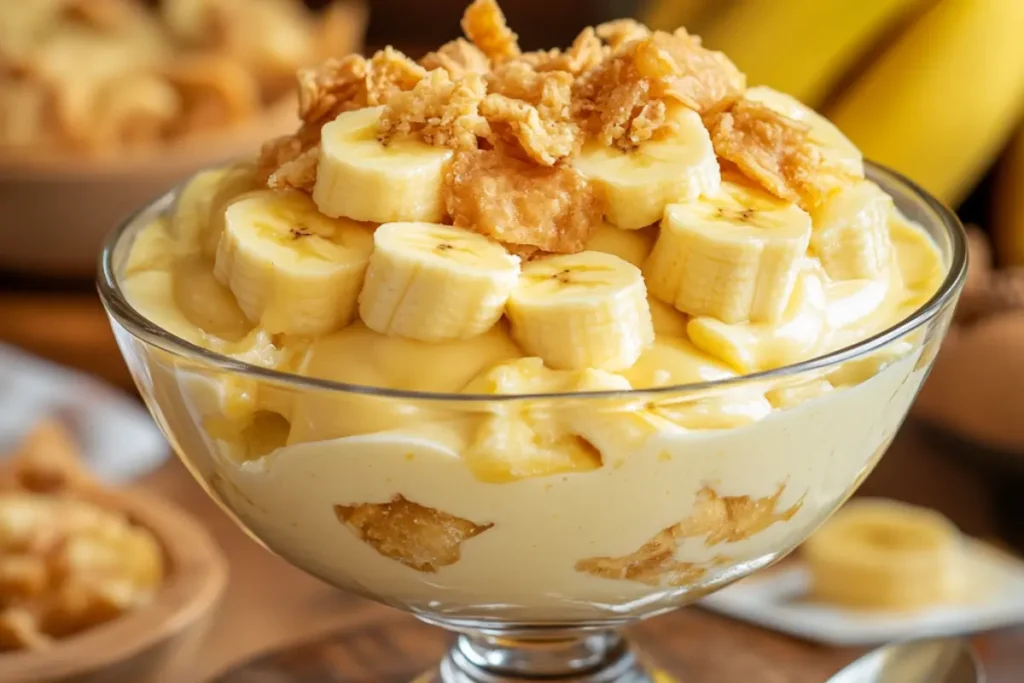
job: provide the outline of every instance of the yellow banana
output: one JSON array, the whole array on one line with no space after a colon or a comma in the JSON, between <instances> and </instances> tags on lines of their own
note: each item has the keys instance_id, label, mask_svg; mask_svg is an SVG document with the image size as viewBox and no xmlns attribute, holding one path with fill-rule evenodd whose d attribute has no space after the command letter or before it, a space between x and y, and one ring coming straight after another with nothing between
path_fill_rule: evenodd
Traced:
<instances>
[{"instance_id":1,"label":"yellow banana","mask_svg":"<svg viewBox=\"0 0 1024 683\"><path fill-rule=\"evenodd\" d=\"M1024 266L1024 126L1022 124L1006 151L996 180L992 221L993 235L996 248L996 257L999 264L1005 266Z\"/></svg>"},{"instance_id":2,"label":"yellow banana","mask_svg":"<svg viewBox=\"0 0 1024 683\"><path fill-rule=\"evenodd\" d=\"M727 4L709 25L700 29L707 46L724 52L748 75L748 83L769 85L793 96L812 107L820 106L835 84L884 32L921 6L927 0L859 0L855 2L830 2L819 0L738 0Z\"/></svg>"},{"instance_id":3,"label":"yellow banana","mask_svg":"<svg viewBox=\"0 0 1024 683\"><path fill-rule=\"evenodd\" d=\"M681 26L692 29L705 23L711 15L717 14L725 0L648 0L640 10L640 20L653 29L658 30L672 31Z\"/></svg>"},{"instance_id":4,"label":"yellow banana","mask_svg":"<svg viewBox=\"0 0 1024 683\"><path fill-rule=\"evenodd\" d=\"M831 120L857 144L866 156L905 173L948 204L954 205L963 199L1006 140L1024 108L1024 42L1020 35L1024 22L1024 3L1019 0L941 0L905 31L826 112Z\"/></svg>"}]
</instances>

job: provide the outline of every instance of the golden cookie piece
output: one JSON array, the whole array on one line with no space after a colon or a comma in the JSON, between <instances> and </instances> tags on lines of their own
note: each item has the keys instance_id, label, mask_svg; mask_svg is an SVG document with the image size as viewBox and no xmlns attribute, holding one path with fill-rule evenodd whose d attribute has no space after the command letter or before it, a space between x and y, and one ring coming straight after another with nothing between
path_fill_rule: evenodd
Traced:
<instances>
[{"instance_id":1,"label":"golden cookie piece","mask_svg":"<svg viewBox=\"0 0 1024 683\"><path fill-rule=\"evenodd\" d=\"M698 494L694 509L690 516L662 530L632 553L616 557L596 557L581 559L575 566L577 571L608 579L637 581L651 585L684 586L699 581L709 569L729 564L732 559L719 555L706 562L694 563L675 559L681 541L688 538L704 538L705 547L745 540L778 522L790 520L802 507L802 499L779 513L776 508L785 487L780 486L774 495L757 498L746 496L720 496L711 488L705 487Z\"/></svg>"},{"instance_id":2,"label":"golden cookie piece","mask_svg":"<svg viewBox=\"0 0 1024 683\"><path fill-rule=\"evenodd\" d=\"M436 572L439 568L457 563L461 556L461 544L491 528L493 524L480 525L444 512L417 504L399 494L386 504L365 503L348 506L335 505L334 510L338 520L347 526L359 538L384 556L398 561L414 570L426 573Z\"/></svg>"}]
</instances>

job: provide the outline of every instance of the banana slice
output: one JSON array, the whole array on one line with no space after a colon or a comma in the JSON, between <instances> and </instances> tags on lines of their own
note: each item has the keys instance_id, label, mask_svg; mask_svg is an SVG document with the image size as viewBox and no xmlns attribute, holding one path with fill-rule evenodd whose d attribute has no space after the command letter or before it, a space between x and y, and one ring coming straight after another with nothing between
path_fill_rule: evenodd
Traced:
<instances>
[{"instance_id":1,"label":"banana slice","mask_svg":"<svg viewBox=\"0 0 1024 683\"><path fill-rule=\"evenodd\" d=\"M892 198L871 181L863 181L839 189L814 211L813 218L814 229L810 243L829 276L836 280L859 279L881 279L887 271L891 258L892 247L889 231L889 219L893 209Z\"/></svg>"},{"instance_id":2,"label":"banana slice","mask_svg":"<svg viewBox=\"0 0 1024 683\"><path fill-rule=\"evenodd\" d=\"M652 249L656 236L656 229L624 230L604 222L595 229L585 246L586 250L606 253L614 255L640 268Z\"/></svg>"},{"instance_id":3,"label":"banana slice","mask_svg":"<svg viewBox=\"0 0 1024 683\"><path fill-rule=\"evenodd\" d=\"M955 597L962 580L961 572L962 542L958 529L942 515L931 510L887 500L861 499L849 503L804 543L801 551L811 571L813 595L824 602L860 607L891 609L909 609L944 603Z\"/></svg>"},{"instance_id":4,"label":"banana slice","mask_svg":"<svg viewBox=\"0 0 1024 683\"><path fill-rule=\"evenodd\" d=\"M324 215L379 223L405 221L440 222L444 214L442 188L445 166L452 155L452 150L427 144L417 139L396 139L385 146L377 139L377 125L382 106L345 112L323 127L320 157L312 197Z\"/></svg>"},{"instance_id":5,"label":"banana slice","mask_svg":"<svg viewBox=\"0 0 1024 683\"><path fill-rule=\"evenodd\" d=\"M674 204L667 207L658 240L643 268L653 296L688 314L715 317L726 323L774 321L780 318L792 293L798 270L806 252L811 233L811 217L795 205L759 196L737 185L723 182L723 192L690 204Z\"/></svg>"},{"instance_id":6,"label":"banana slice","mask_svg":"<svg viewBox=\"0 0 1024 683\"><path fill-rule=\"evenodd\" d=\"M601 457L596 448L566 424L565 415L555 416L536 402L512 402L507 404L495 404L481 421L464 455L467 464L477 479L489 482L506 482L573 471L593 470L601 466ZM577 391L582 372L552 370L539 358L531 357L509 361L487 369L467 384L464 392L475 394L517 394L562 393Z\"/></svg>"},{"instance_id":7,"label":"banana slice","mask_svg":"<svg viewBox=\"0 0 1024 683\"><path fill-rule=\"evenodd\" d=\"M629 152L592 142L586 145L572 163L585 176L594 182L604 196L607 219L621 229L639 229L661 220L666 205L676 202L687 202L717 190L721 179L719 167L708 132L698 114L686 108L679 108L669 116L674 128L667 137L645 141Z\"/></svg>"},{"instance_id":8,"label":"banana slice","mask_svg":"<svg viewBox=\"0 0 1024 683\"><path fill-rule=\"evenodd\" d=\"M812 271L803 271L799 276L786 310L781 320L775 323L749 323L728 324L715 317L695 317L688 323L687 332L693 344L705 352L728 363L744 374L771 369L809 359L826 343L827 302L821 277Z\"/></svg>"},{"instance_id":9,"label":"banana slice","mask_svg":"<svg viewBox=\"0 0 1024 683\"><path fill-rule=\"evenodd\" d=\"M374 233L374 250L359 303L360 317L369 328L379 333L433 342L474 337L488 330L501 318L506 303L519 277L519 258L508 253L504 247L482 235L456 227L429 223L389 223L379 227Z\"/></svg>"},{"instance_id":10,"label":"banana slice","mask_svg":"<svg viewBox=\"0 0 1024 683\"><path fill-rule=\"evenodd\" d=\"M187 252L197 250L209 257L214 256L224 225L223 215L226 205L239 196L257 189L255 170L251 164L241 163L226 167L200 171L184 185L178 195L171 213L169 229L177 244Z\"/></svg>"},{"instance_id":11,"label":"banana slice","mask_svg":"<svg viewBox=\"0 0 1024 683\"><path fill-rule=\"evenodd\" d=\"M604 466L615 467L642 448L647 439L656 434L681 433L680 427L646 409L640 400L611 397L552 412L543 402L521 401L493 405L477 427L474 437L463 455L477 479L492 482L506 482L525 478L591 470ZM598 369L552 370L538 357L528 357L503 363L488 369L468 384L465 392L483 394L540 394L586 392L630 392L631 385L624 377Z\"/></svg>"},{"instance_id":12,"label":"banana slice","mask_svg":"<svg viewBox=\"0 0 1024 683\"><path fill-rule=\"evenodd\" d=\"M766 86L758 86L746 89L744 97L808 126L811 141L819 147L826 162L832 166L856 177L863 177L864 173L862 152L832 122L791 96L780 92Z\"/></svg>"},{"instance_id":13,"label":"banana slice","mask_svg":"<svg viewBox=\"0 0 1024 683\"><path fill-rule=\"evenodd\" d=\"M225 228L216 253L214 273L218 280L230 288L246 316L270 332L306 335L326 333L347 325L352 319L373 243L371 230L355 222L322 216L307 195L299 192L262 191L233 202L225 211Z\"/></svg>"},{"instance_id":14,"label":"banana slice","mask_svg":"<svg viewBox=\"0 0 1024 683\"><path fill-rule=\"evenodd\" d=\"M527 353L541 357L550 368L559 369L595 368L612 371L625 369L633 365L642 352L654 341L654 331L643 276L639 269L618 257L600 252L585 251L576 254L554 256L529 262L523 267L519 282L509 299L506 311L512 326L514 337Z\"/></svg>"}]
</instances>

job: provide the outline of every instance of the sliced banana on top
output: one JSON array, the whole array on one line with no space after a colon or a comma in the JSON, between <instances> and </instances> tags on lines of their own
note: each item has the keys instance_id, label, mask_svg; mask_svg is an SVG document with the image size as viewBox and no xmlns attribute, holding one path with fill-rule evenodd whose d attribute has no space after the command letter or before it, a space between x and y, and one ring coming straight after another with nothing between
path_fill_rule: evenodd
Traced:
<instances>
[{"instance_id":1,"label":"sliced banana on top","mask_svg":"<svg viewBox=\"0 0 1024 683\"><path fill-rule=\"evenodd\" d=\"M813 215L814 228L810 244L830 278L837 280L882 278L889 269L892 247L889 231L889 219L894 206L892 198L871 181L862 181L844 187L835 192L820 206L815 209Z\"/></svg>"},{"instance_id":2,"label":"sliced banana on top","mask_svg":"<svg viewBox=\"0 0 1024 683\"><path fill-rule=\"evenodd\" d=\"M854 176L863 177L864 173L862 152L831 121L790 95L775 90L766 86L758 86L746 89L744 97L808 126L811 142L818 146L826 162L832 166Z\"/></svg>"},{"instance_id":3,"label":"sliced banana on top","mask_svg":"<svg viewBox=\"0 0 1024 683\"><path fill-rule=\"evenodd\" d=\"M688 314L714 317L726 323L774 321L780 318L789 299L811 235L811 217L798 207L727 182L718 194L687 204L674 204L667 207L658 240L643 268L653 296Z\"/></svg>"},{"instance_id":4,"label":"sliced banana on top","mask_svg":"<svg viewBox=\"0 0 1024 683\"><path fill-rule=\"evenodd\" d=\"M252 164L240 163L231 166L201 171L192 177L180 190L171 213L170 232L175 239L175 244L187 251L200 251L209 258L214 255L224 226L224 210L229 203L244 194L255 190L259 187Z\"/></svg>"},{"instance_id":5,"label":"sliced banana on top","mask_svg":"<svg viewBox=\"0 0 1024 683\"><path fill-rule=\"evenodd\" d=\"M347 325L354 316L356 303L373 245L372 232L365 226L349 220L328 218L320 213L308 196L301 192L265 190L235 201L225 210L225 227L216 254L214 272L217 279L230 288L246 316L269 332L306 335L327 333Z\"/></svg>"},{"instance_id":6,"label":"sliced banana on top","mask_svg":"<svg viewBox=\"0 0 1024 683\"><path fill-rule=\"evenodd\" d=\"M541 357L547 366L554 369L572 369L593 368L613 371L630 368L655 338L643 275L638 268L611 254L585 251L576 254L553 256L532 261L523 267L519 282L508 301L506 312L511 322L514 337L527 353Z\"/></svg>"},{"instance_id":7,"label":"sliced banana on top","mask_svg":"<svg viewBox=\"0 0 1024 683\"><path fill-rule=\"evenodd\" d=\"M451 149L429 145L415 138L395 139L385 145L378 140L378 118L383 107L373 107L343 113L323 127L321 146L313 197L321 212L327 215L381 223L399 221L439 222L444 214L442 188L445 166L453 153Z\"/></svg>"},{"instance_id":8,"label":"sliced banana on top","mask_svg":"<svg viewBox=\"0 0 1024 683\"><path fill-rule=\"evenodd\" d=\"M698 114L686 108L679 108L670 114L671 126L662 137L641 143L631 150L625 151L594 142L586 144L577 158L573 159L573 166L599 187L606 203L606 216L609 222L623 229L637 229L656 223L661 217L667 204L692 201L700 195L715 192L721 181L719 166L708 132Z\"/></svg>"},{"instance_id":9,"label":"sliced banana on top","mask_svg":"<svg viewBox=\"0 0 1024 683\"><path fill-rule=\"evenodd\" d=\"M687 330L690 339L695 346L707 353L726 362L744 374L777 368L806 360L814 356L827 342L827 301L822 276L811 270L805 270L800 273L782 320L774 323L750 323L728 324L715 317L696 317L689 322Z\"/></svg>"},{"instance_id":10,"label":"sliced banana on top","mask_svg":"<svg viewBox=\"0 0 1024 683\"><path fill-rule=\"evenodd\" d=\"M463 229L440 224L395 222L380 226L374 233L374 250L359 301L360 316L368 328L380 333L431 342L474 337L490 329L502 316L506 302L519 277L519 258L508 253L504 247L482 235Z\"/></svg>"}]
</instances>

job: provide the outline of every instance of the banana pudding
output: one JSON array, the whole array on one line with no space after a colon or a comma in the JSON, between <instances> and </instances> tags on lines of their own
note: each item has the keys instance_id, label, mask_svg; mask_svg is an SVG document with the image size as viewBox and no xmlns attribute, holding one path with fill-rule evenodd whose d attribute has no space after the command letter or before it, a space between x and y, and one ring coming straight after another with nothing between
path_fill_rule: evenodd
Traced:
<instances>
[{"instance_id":1,"label":"banana pudding","mask_svg":"<svg viewBox=\"0 0 1024 683\"><path fill-rule=\"evenodd\" d=\"M679 604L769 563L791 550L843 500L883 453L926 374L943 327L913 324L873 342L933 301L951 269L934 241L866 173L859 151L832 124L784 93L747 86L736 66L685 32L653 32L627 19L584 30L569 49L523 53L493 0L475 0L462 19L466 35L415 62L393 49L335 60L299 74L301 128L266 144L258 160L203 173L135 220L146 221L123 258L121 286L130 305L190 350L140 349L121 329L119 341L158 421L184 460L232 514L269 548L329 582L445 619L514 619L531 623L622 619Z\"/></svg>"}]
</instances>

